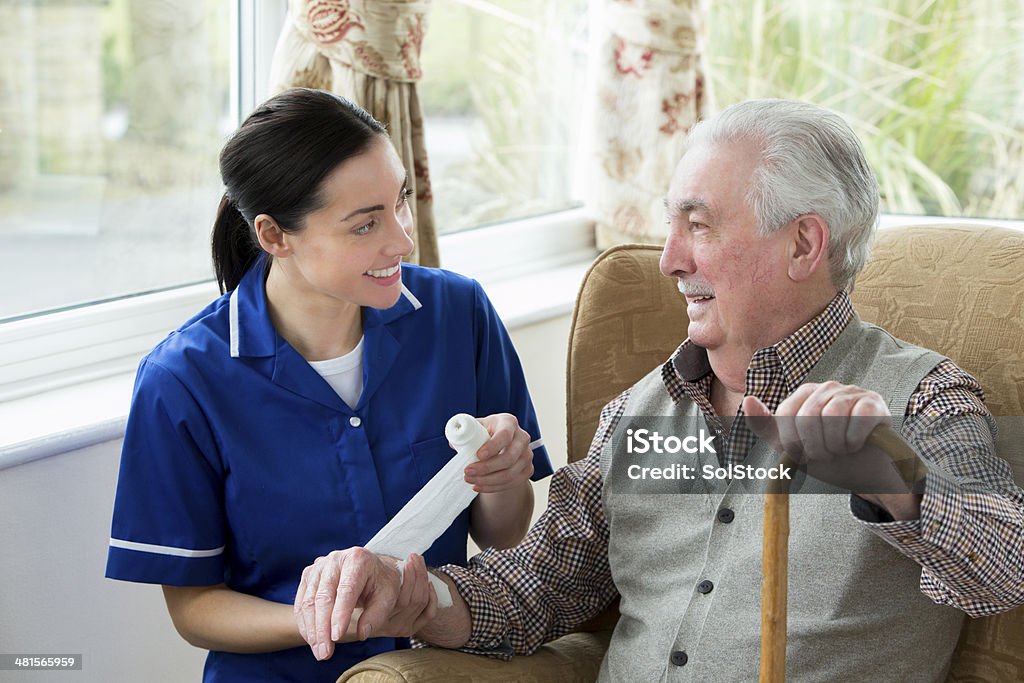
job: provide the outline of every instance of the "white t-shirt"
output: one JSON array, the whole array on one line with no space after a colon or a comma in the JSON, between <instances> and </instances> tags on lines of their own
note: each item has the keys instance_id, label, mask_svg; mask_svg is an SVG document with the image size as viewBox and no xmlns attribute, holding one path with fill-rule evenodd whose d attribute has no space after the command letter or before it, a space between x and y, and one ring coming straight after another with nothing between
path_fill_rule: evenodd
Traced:
<instances>
[{"instance_id":1,"label":"white t-shirt","mask_svg":"<svg viewBox=\"0 0 1024 683\"><path fill-rule=\"evenodd\" d=\"M309 365L321 376L323 377L350 408L355 408L363 389L363 337L353 350L342 356L331 359L319 361L309 361Z\"/></svg>"}]
</instances>

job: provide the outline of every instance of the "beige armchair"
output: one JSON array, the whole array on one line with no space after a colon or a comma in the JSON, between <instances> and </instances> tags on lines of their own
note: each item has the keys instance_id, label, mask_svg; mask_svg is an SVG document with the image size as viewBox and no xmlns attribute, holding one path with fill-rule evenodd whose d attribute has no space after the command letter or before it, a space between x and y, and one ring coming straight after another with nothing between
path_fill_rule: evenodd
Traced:
<instances>
[{"instance_id":1,"label":"beige armchair","mask_svg":"<svg viewBox=\"0 0 1024 683\"><path fill-rule=\"evenodd\" d=\"M944 353L978 378L985 389L989 408L998 416L1024 416L1024 233L1007 229L946 225L880 231L869 266L859 279L852 298L860 315L906 340ZM666 358L686 335L687 319L673 282L658 273L659 247L625 246L612 249L599 256L584 279L573 317L567 369L568 461L584 457L603 405ZM376 656L350 669L339 680L354 683L489 681L527 681L561 683L595 680L610 632L596 625L595 630L570 634L547 645L530 657L518 657L507 663L446 650L404 650ZM966 621L947 681L1024 681L1024 607L999 615ZM1019 448L1004 451L1011 458L1017 483L1024 482L1024 462Z\"/></svg>"}]
</instances>

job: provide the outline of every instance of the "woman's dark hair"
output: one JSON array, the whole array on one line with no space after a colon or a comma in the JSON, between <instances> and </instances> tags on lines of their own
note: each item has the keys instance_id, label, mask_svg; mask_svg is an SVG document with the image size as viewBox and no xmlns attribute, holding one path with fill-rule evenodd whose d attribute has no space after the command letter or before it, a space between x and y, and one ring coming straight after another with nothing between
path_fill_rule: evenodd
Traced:
<instances>
[{"instance_id":1,"label":"woman's dark hair","mask_svg":"<svg viewBox=\"0 0 1024 683\"><path fill-rule=\"evenodd\" d=\"M387 135L384 127L365 111L345 98L319 90L296 88L272 97L250 114L228 141L220 153L220 170L225 189L213 227L212 252L216 276L222 292L233 290L260 252L252 224L259 213L271 215L284 232L293 232L303 229L305 216L324 205L322 186L324 179L342 162L365 151L377 135Z\"/></svg>"}]
</instances>

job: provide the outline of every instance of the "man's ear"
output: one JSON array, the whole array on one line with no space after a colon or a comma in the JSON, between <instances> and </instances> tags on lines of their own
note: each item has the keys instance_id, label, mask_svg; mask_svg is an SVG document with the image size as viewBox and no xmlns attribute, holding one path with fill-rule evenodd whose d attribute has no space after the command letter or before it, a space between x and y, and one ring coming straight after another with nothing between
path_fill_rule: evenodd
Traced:
<instances>
[{"instance_id":1,"label":"man's ear","mask_svg":"<svg viewBox=\"0 0 1024 683\"><path fill-rule=\"evenodd\" d=\"M828 251L830 232L828 224L818 214L804 214L791 221L792 238L790 245L790 253L788 274L791 279L797 282L805 281L823 269L828 269Z\"/></svg>"},{"instance_id":2,"label":"man's ear","mask_svg":"<svg viewBox=\"0 0 1024 683\"><path fill-rule=\"evenodd\" d=\"M281 258L291 254L291 248L285 233L273 217L266 214L258 214L254 220L254 225L256 237L263 250L275 257Z\"/></svg>"}]
</instances>

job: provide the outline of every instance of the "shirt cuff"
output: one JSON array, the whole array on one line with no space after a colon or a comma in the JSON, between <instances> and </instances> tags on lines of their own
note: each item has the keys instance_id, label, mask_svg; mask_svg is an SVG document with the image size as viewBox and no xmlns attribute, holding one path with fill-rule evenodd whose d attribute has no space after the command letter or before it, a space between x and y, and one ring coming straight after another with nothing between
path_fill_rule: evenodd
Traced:
<instances>
[{"instance_id":1,"label":"shirt cuff","mask_svg":"<svg viewBox=\"0 0 1024 683\"><path fill-rule=\"evenodd\" d=\"M913 558L934 554L937 546L952 550L955 543L956 531L959 527L961 511L961 496L959 488L939 473L931 471L924 481L924 488L921 504L921 514L917 520L894 520L886 510L855 495L850 495L850 511L853 517L905 554Z\"/></svg>"},{"instance_id":2,"label":"shirt cuff","mask_svg":"<svg viewBox=\"0 0 1024 683\"><path fill-rule=\"evenodd\" d=\"M507 621L504 617L505 611L489 589L484 579L471 569L478 559L474 557L471 561L469 569L452 564L433 570L449 577L468 606L471 619L471 634L469 640L459 650L465 652L508 660L512 658L513 652L509 638Z\"/></svg>"}]
</instances>

